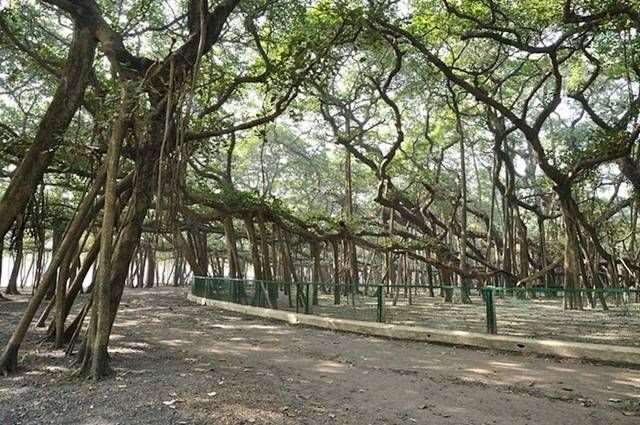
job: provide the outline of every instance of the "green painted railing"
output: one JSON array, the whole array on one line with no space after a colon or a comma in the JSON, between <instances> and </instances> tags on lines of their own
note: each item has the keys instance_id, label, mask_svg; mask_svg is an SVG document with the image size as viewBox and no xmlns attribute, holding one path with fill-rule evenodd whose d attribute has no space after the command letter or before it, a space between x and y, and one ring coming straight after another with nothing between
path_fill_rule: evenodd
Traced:
<instances>
[{"instance_id":1,"label":"green painted railing","mask_svg":"<svg viewBox=\"0 0 640 425\"><path fill-rule=\"evenodd\" d=\"M309 282L292 282L194 276L191 291L193 295L204 298L275 309L279 309L280 295L284 294L287 298L286 308L295 308L296 313L312 314L314 305L318 305L318 292L322 289L326 292L330 290L348 293L351 297L351 304L355 306L355 297L370 297L371 304L375 303L375 316L368 319L382 323L386 321L385 306L385 295L391 296L401 291L407 291L411 298L411 290L419 289L428 292L430 296L435 296L435 290L449 298L455 293L464 289L457 286L443 286L383 284L356 285ZM499 287L487 286L480 288L476 287L464 288L468 294L475 293L481 295L485 306L486 332L492 334L498 334L497 321L496 298L511 297L515 300L534 299L541 295L547 298L561 298L571 294L580 296L584 295L602 302L612 297L617 302L627 303L632 300L633 293L638 303L638 289L630 288L613 288L511 287ZM339 298L334 296L334 304L340 304Z\"/></svg>"}]
</instances>

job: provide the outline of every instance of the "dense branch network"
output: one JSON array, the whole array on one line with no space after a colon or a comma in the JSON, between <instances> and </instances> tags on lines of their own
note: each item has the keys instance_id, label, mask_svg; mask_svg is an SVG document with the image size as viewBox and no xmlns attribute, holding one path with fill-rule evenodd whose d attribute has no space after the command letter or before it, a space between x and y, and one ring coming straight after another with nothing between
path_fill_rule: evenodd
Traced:
<instances>
[{"instance_id":1,"label":"dense branch network","mask_svg":"<svg viewBox=\"0 0 640 425\"><path fill-rule=\"evenodd\" d=\"M585 308L581 288L629 288L637 285L639 250L636 234L638 217L640 112L640 18L632 2L556 2L543 12L526 2L398 2L392 1L346 2L189 0L173 11L147 0L133 0L130 14L113 2L46 0L0 11L0 150L1 154L0 253L14 253L5 294L19 293L18 280L27 258L34 264L27 279L33 295L0 358L1 372L16 370L19 349L42 304L47 304L35 322L42 327L50 317L47 340L71 353L79 340L79 375L100 378L109 374L108 342L125 287L185 283L188 275L214 275L291 283L314 280L339 303L341 296L362 293L361 284L416 285L460 288L458 300L450 290L441 292L447 302L471 302L470 291L490 284L508 288L565 287L565 309ZM608 308L604 297L587 296L590 306ZM269 288L265 302L274 307L280 294ZM74 319L68 320L75 303L84 303ZM291 301L289 285L281 288Z\"/></svg>"}]
</instances>

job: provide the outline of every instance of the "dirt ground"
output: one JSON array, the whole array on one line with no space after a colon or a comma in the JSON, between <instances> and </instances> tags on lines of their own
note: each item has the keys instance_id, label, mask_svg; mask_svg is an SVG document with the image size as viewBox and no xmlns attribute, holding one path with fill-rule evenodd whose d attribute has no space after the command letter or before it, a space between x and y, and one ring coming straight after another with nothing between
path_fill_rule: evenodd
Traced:
<instances>
[{"instance_id":1,"label":"dirt ground","mask_svg":"<svg viewBox=\"0 0 640 425\"><path fill-rule=\"evenodd\" d=\"M165 424L504 424L623 425L640 424L640 370L418 343L387 340L301 327L251 318L189 303L185 298L185 289L127 290L113 335L112 350L115 378L97 383L82 381L70 376L71 363L58 352L34 345L38 333L32 333L22 353L20 372L0 380L0 424L73 424L88 425ZM4 345L11 325L24 307L24 302L0 303L0 344Z\"/></svg>"}]
</instances>

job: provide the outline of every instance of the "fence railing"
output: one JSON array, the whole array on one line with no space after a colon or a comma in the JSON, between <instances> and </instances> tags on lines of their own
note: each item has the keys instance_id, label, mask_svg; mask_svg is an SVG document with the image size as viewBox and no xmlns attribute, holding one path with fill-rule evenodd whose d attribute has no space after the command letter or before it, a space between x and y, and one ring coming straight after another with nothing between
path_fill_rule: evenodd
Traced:
<instances>
[{"instance_id":1,"label":"fence railing","mask_svg":"<svg viewBox=\"0 0 640 425\"><path fill-rule=\"evenodd\" d=\"M480 296L485 306L486 333L498 334L496 300L510 298L517 300L535 299L540 297L549 298L563 298L567 296L586 297L588 302L594 307L598 302L605 308L607 302L623 303L640 302L640 293L638 288L620 288L498 287L490 286L465 288L458 286L440 286L401 284L361 284L357 285L309 282L291 282L194 276L191 290L193 295L205 298L275 309L295 309L296 313L312 314L315 306L321 305L320 294L339 293L343 297L335 296L329 300L323 299L323 312L333 316L340 316L340 309L330 309L331 305L349 305L355 309L351 311L351 318L373 321L384 323L387 318L387 300L391 299L394 307L401 292L411 306L412 297L416 297L421 293L431 297L441 296L450 301L454 295L460 296L474 294Z\"/></svg>"}]
</instances>

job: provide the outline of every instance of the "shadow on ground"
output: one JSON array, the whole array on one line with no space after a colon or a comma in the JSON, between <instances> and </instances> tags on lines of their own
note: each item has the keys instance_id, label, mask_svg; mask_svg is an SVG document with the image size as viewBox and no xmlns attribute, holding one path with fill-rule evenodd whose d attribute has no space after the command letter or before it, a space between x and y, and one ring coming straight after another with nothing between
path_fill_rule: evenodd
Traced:
<instances>
[{"instance_id":1,"label":"shadow on ground","mask_svg":"<svg viewBox=\"0 0 640 425\"><path fill-rule=\"evenodd\" d=\"M186 302L184 289L160 289L126 292L114 331L112 349L115 378L97 383L79 381L70 377L71 362L58 352L34 345L38 333L32 333L23 353L21 371L7 378L0 378L0 424L357 424L637 424L640 419L640 371L578 362L478 351L420 343L397 341L298 327L241 316ZM16 322L25 302L9 302L0 306L0 343L5 344L11 324Z\"/></svg>"}]
</instances>

